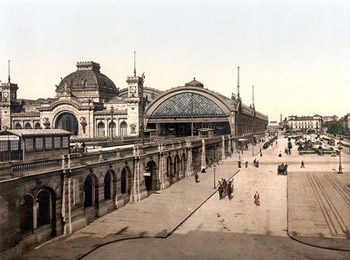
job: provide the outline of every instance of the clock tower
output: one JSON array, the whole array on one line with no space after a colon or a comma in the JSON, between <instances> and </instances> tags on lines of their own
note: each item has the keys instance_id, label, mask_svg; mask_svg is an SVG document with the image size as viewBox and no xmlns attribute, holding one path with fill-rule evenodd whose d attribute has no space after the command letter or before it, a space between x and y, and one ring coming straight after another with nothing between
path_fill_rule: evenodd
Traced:
<instances>
[{"instance_id":1,"label":"clock tower","mask_svg":"<svg viewBox=\"0 0 350 260\"><path fill-rule=\"evenodd\" d=\"M10 74L10 72L8 78L8 83L1 83L0 86L0 104L1 114L0 112L1 118L1 130L7 129L7 128L11 129L12 127L11 113L16 112L17 112L19 105L17 101L17 95L18 85L13 83L11 83Z\"/></svg>"}]
</instances>

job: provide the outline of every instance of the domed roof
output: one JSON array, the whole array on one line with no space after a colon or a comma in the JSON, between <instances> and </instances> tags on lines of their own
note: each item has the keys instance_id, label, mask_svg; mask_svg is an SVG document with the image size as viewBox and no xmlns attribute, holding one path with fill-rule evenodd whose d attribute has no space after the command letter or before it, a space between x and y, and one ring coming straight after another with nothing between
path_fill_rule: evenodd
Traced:
<instances>
[{"instance_id":1,"label":"domed roof","mask_svg":"<svg viewBox=\"0 0 350 260\"><path fill-rule=\"evenodd\" d=\"M68 90L69 92L73 94L77 92L90 91L97 91L104 96L107 95L112 97L118 94L118 90L113 81L106 76L100 72L100 64L90 61L85 62L77 62L77 71L70 74L61 80L60 84L56 88L56 93L62 93Z\"/></svg>"},{"instance_id":2,"label":"domed roof","mask_svg":"<svg viewBox=\"0 0 350 260\"><path fill-rule=\"evenodd\" d=\"M203 84L195 79L195 76L194 79L191 81L185 84L186 87L199 87L203 88L204 86Z\"/></svg>"}]
</instances>

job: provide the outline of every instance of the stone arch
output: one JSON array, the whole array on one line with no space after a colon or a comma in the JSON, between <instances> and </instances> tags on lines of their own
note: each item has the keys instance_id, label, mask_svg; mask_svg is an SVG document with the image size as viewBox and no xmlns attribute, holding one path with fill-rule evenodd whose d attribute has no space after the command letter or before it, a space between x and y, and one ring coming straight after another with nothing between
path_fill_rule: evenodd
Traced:
<instances>
[{"instance_id":1,"label":"stone arch","mask_svg":"<svg viewBox=\"0 0 350 260\"><path fill-rule=\"evenodd\" d=\"M104 122L100 121L97 125L97 137L105 137L105 126Z\"/></svg>"},{"instance_id":2,"label":"stone arch","mask_svg":"<svg viewBox=\"0 0 350 260\"><path fill-rule=\"evenodd\" d=\"M15 125L15 129L22 129L22 126L18 121Z\"/></svg>"},{"instance_id":3,"label":"stone arch","mask_svg":"<svg viewBox=\"0 0 350 260\"><path fill-rule=\"evenodd\" d=\"M146 189L148 191L154 190L156 189L157 181L157 164L152 160L151 160L147 162L144 176Z\"/></svg>"},{"instance_id":4,"label":"stone arch","mask_svg":"<svg viewBox=\"0 0 350 260\"><path fill-rule=\"evenodd\" d=\"M33 220L34 214L33 216L34 197L30 194L25 194L23 197L23 203L19 205L21 206L19 207L20 215L20 227L21 233L32 232L33 232L34 227L33 224L34 224Z\"/></svg>"},{"instance_id":5,"label":"stone arch","mask_svg":"<svg viewBox=\"0 0 350 260\"><path fill-rule=\"evenodd\" d=\"M39 122L35 123L35 124L34 128L37 129L41 129L41 126Z\"/></svg>"},{"instance_id":6,"label":"stone arch","mask_svg":"<svg viewBox=\"0 0 350 260\"><path fill-rule=\"evenodd\" d=\"M37 218L36 219L36 223L34 223L34 228L46 225L51 225L51 236L56 236L56 194L54 190L50 187L45 186L37 190L34 202L34 210L36 214Z\"/></svg>"},{"instance_id":7,"label":"stone arch","mask_svg":"<svg viewBox=\"0 0 350 260\"><path fill-rule=\"evenodd\" d=\"M55 128L57 128L65 130L70 132L74 135L78 135L78 131L79 127L77 118L76 117L73 113L67 111L63 111L56 116L55 124Z\"/></svg>"},{"instance_id":8,"label":"stone arch","mask_svg":"<svg viewBox=\"0 0 350 260\"><path fill-rule=\"evenodd\" d=\"M181 161L181 169L183 172L184 173L186 172L187 166L187 161L186 157L185 152L183 152L181 158L182 156Z\"/></svg>"},{"instance_id":9,"label":"stone arch","mask_svg":"<svg viewBox=\"0 0 350 260\"><path fill-rule=\"evenodd\" d=\"M26 123L24 128L27 129L32 129L32 127L30 123L28 122Z\"/></svg>"},{"instance_id":10,"label":"stone arch","mask_svg":"<svg viewBox=\"0 0 350 260\"><path fill-rule=\"evenodd\" d=\"M172 177L173 175L173 161L171 156L169 155L166 160L167 161L167 165L165 166L167 166L166 171L167 169L166 173L167 177Z\"/></svg>"},{"instance_id":11,"label":"stone arch","mask_svg":"<svg viewBox=\"0 0 350 260\"><path fill-rule=\"evenodd\" d=\"M109 132L109 136L116 136L117 132L116 134L116 125L114 121L112 122L111 123L110 121L108 130Z\"/></svg>"},{"instance_id":12,"label":"stone arch","mask_svg":"<svg viewBox=\"0 0 350 260\"><path fill-rule=\"evenodd\" d=\"M180 173L180 169L181 165L180 167L181 163L180 158L178 154L176 154L174 158L174 165L173 163L174 167L173 165L174 169L174 173L175 177L179 177Z\"/></svg>"},{"instance_id":13,"label":"stone arch","mask_svg":"<svg viewBox=\"0 0 350 260\"><path fill-rule=\"evenodd\" d=\"M123 137L127 136L127 123L124 121L120 123L120 136Z\"/></svg>"},{"instance_id":14,"label":"stone arch","mask_svg":"<svg viewBox=\"0 0 350 260\"><path fill-rule=\"evenodd\" d=\"M130 194L131 192L133 179L132 178L132 173L129 167L128 166L124 166L121 172L121 194Z\"/></svg>"},{"instance_id":15,"label":"stone arch","mask_svg":"<svg viewBox=\"0 0 350 260\"><path fill-rule=\"evenodd\" d=\"M96 205L98 201L98 181L97 177L93 174L89 174L85 179L84 184L84 208L87 208Z\"/></svg>"},{"instance_id":16,"label":"stone arch","mask_svg":"<svg viewBox=\"0 0 350 260\"><path fill-rule=\"evenodd\" d=\"M112 170L108 170L105 175L104 180L104 200L108 200L114 198L115 196L115 190L116 192L115 185L115 172Z\"/></svg>"}]
</instances>

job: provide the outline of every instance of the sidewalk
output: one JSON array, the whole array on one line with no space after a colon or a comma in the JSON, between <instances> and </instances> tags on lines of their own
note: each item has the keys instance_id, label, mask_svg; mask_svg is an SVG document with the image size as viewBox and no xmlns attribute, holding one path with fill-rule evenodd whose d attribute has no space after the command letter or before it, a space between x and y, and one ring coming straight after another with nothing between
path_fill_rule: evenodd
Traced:
<instances>
[{"instance_id":1,"label":"sidewalk","mask_svg":"<svg viewBox=\"0 0 350 260\"><path fill-rule=\"evenodd\" d=\"M200 205L214 193L213 168L208 168L206 173L199 175L200 183L195 183L194 177L186 178L176 183L167 189L155 192L145 199L139 202L129 204L105 216L98 219L89 225L78 231L70 235L59 237L32 251L25 255L23 259L75 259L99 245L113 240L131 237L165 237L170 233ZM217 167L216 172L216 182L222 178L228 179L237 172L237 163L233 163L233 158L220 163Z\"/></svg>"}]
</instances>

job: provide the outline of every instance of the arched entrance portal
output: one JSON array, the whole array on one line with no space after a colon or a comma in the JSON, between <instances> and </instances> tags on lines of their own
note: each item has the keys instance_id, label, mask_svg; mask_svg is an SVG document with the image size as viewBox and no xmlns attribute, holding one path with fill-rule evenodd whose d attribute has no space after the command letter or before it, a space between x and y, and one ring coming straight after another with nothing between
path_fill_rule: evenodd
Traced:
<instances>
[{"instance_id":1,"label":"arched entrance portal","mask_svg":"<svg viewBox=\"0 0 350 260\"><path fill-rule=\"evenodd\" d=\"M145 184L147 191L155 190L156 188L156 179L157 167L155 162L153 161L149 161L146 166L145 172L144 174Z\"/></svg>"},{"instance_id":2,"label":"arched entrance portal","mask_svg":"<svg viewBox=\"0 0 350 260\"><path fill-rule=\"evenodd\" d=\"M66 112L60 115L59 115L56 121L56 128L63 129L70 132L74 135L78 135L78 122L76 118L73 114Z\"/></svg>"}]
</instances>

